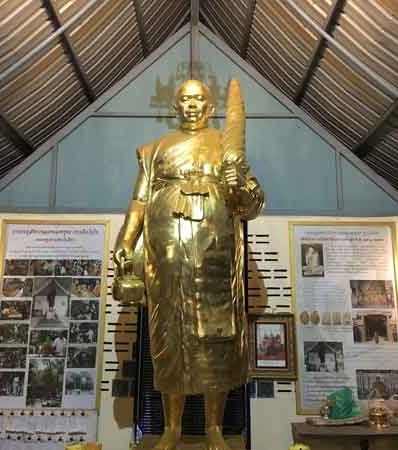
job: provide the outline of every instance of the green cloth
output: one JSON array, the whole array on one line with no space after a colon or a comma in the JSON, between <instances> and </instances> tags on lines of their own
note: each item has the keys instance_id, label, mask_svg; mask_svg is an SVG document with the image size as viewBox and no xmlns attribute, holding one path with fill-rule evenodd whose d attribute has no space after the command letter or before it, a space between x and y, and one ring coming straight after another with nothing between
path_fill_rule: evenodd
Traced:
<instances>
[{"instance_id":1,"label":"green cloth","mask_svg":"<svg viewBox=\"0 0 398 450\"><path fill-rule=\"evenodd\" d=\"M332 403L328 417L331 419L345 419L360 416L361 412L359 407L356 403L353 397L353 393L350 388L346 387L336 391L328 396L328 400Z\"/></svg>"}]
</instances>

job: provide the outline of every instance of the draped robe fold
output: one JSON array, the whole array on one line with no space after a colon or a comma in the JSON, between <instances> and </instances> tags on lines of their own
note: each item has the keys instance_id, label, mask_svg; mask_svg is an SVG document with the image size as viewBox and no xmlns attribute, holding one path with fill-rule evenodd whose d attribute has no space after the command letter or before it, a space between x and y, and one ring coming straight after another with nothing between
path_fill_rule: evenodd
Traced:
<instances>
[{"instance_id":1,"label":"draped robe fold","mask_svg":"<svg viewBox=\"0 0 398 450\"><path fill-rule=\"evenodd\" d=\"M140 169L133 198L146 204L143 231L144 265L144 275L149 314L150 346L154 370L155 388L165 393L195 394L211 391L228 391L246 382L248 363L247 328L245 317L243 267L243 237L241 216L233 212L228 202L225 186L221 181L220 170L223 159L220 131L206 128L192 135L179 131L168 134L152 144L141 147L138 151ZM253 196L254 210L261 210L261 196ZM261 190L252 176L250 182L253 190Z\"/></svg>"}]
</instances>

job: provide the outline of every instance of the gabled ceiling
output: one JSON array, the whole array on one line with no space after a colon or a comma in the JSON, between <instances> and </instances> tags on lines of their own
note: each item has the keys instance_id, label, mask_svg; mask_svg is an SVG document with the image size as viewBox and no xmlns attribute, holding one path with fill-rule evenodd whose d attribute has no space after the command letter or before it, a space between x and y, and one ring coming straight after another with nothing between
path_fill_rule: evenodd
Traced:
<instances>
[{"instance_id":1,"label":"gabled ceiling","mask_svg":"<svg viewBox=\"0 0 398 450\"><path fill-rule=\"evenodd\" d=\"M190 21L193 28L199 20L225 41L229 46L292 100L320 123L392 185L398 189L398 0L85 0L0 0L0 177L18 164L154 50L171 35Z\"/></svg>"}]
</instances>

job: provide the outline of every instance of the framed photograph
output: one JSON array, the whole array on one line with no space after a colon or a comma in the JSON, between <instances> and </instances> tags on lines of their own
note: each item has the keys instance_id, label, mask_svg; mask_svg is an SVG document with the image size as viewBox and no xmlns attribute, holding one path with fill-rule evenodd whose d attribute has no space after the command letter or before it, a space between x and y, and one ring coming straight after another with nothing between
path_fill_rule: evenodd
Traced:
<instances>
[{"instance_id":1,"label":"framed photograph","mask_svg":"<svg viewBox=\"0 0 398 450\"><path fill-rule=\"evenodd\" d=\"M295 342L295 330L294 315L289 313L282 313L278 314L268 314L261 316L255 316L251 319L250 326L250 376L258 378L280 379L295 380L297 377L296 355Z\"/></svg>"},{"instance_id":2,"label":"framed photograph","mask_svg":"<svg viewBox=\"0 0 398 450\"><path fill-rule=\"evenodd\" d=\"M324 277L324 267L323 258L324 251L322 243L313 243L307 244L301 244L301 254L302 276L305 277Z\"/></svg>"}]
</instances>

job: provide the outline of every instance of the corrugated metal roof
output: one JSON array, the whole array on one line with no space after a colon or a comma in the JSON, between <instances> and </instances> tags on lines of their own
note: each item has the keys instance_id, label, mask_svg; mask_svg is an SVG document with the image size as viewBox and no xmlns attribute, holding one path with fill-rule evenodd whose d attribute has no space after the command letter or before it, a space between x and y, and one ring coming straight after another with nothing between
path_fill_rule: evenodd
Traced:
<instances>
[{"instance_id":1,"label":"corrugated metal roof","mask_svg":"<svg viewBox=\"0 0 398 450\"><path fill-rule=\"evenodd\" d=\"M176 0L172 1L166 0L141 0L142 8L143 27L148 41L149 51L152 51L160 45L165 39L175 28L189 10L189 3L185 0Z\"/></svg>"},{"instance_id":2,"label":"corrugated metal roof","mask_svg":"<svg viewBox=\"0 0 398 450\"><path fill-rule=\"evenodd\" d=\"M247 19L249 12L249 2L242 0L220 0L218 1L202 1L201 6L205 15L210 18L215 29L221 34L232 49L238 53L242 53L241 52L245 37L247 25Z\"/></svg>"},{"instance_id":3,"label":"corrugated metal roof","mask_svg":"<svg viewBox=\"0 0 398 450\"><path fill-rule=\"evenodd\" d=\"M143 52L140 40L134 7L131 0L123 0L116 2L108 2L98 7L82 18L70 28L70 37L96 96L100 94L117 81L143 59ZM84 0L75 0L67 3L60 11L66 21L68 11L74 4L77 9L84 5Z\"/></svg>"},{"instance_id":4,"label":"corrugated metal roof","mask_svg":"<svg viewBox=\"0 0 398 450\"><path fill-rule=\"evenodd\" d=\"M241 0L200 0L200 17L234 50L276 86L394 186L398 184L398 0ZM4 80L0 87L0 122L2 129L13 131L0 136L0 176L16 165L30 152L67 123L91 102L140 62L172 33L187 21L195 0L97 0L0 0L0 73L17 64L39 45L41 49ZM81 16L54 40L49 37L77 15Z\"/></svg>"},{"instance_id":5,"label":"corrugated metal roof","mask_svg":"<svg viewBox=\"0 0 398 450\"><path fill-rule=\"evenodd\" d=\"M4 173L18 163L30 152L63 127L92 101L120 79L169 36L189 10L188 0L143 2L128 0L101 0L89 2L85 0L0 0L0 74L5 74L0 85L0 123L3 133L0 143L0 174ZM80 15L67 29L54 39L50 38L66 23L74 19L76 15ZM137 9L143 7L143 25L138 19ZM30 58L13 72L9 71L25 58ZM141 33L147 34L146 38L149 48L145 48ZM6 130L17 130L7 136ZM17 142L13 139L16 133L18 137Z\"/></svg>"},{"instance_id":6,"label":"corrugated metal roof","mask_svg":"<svg viewBox=\"0 0 398 450\"><path fill-rule=\"evenodd\" d=\"M24 156L19 149L10 142L0 131L0 150L1 148L0 157L0 176L2 176L10 170L10 168L15 166L21 162L24 158Z\"/></svg>"},{"instance_id":7,"label":"corrugated metal roof","mask_svg":"<svg viewBox=\"0 0 398 450\"><path fill-rule=\"evenodd\" d=\"M398 91L398 1L367 0L297 0L293 2L286 0L247 0L241 12L253 9L250 25L246 28L236 26L236 22L243 23L244 19L235 22L234 9L226 14L225 6L216 8L214 4L223 4L219 1L203 0L201 4L207 18L222 37L233 49L242 54L241 43L246 40L242 33L247 33L248 45L243 56L264 76L332 133L338 139L350 149L356 152L377 172L394 186L398 188L398 126L397 121L385 131L386 120L391 121L391 114ZM319 33L319 27L334 39L329 42Z\"/></svg>"}]
</instances>

